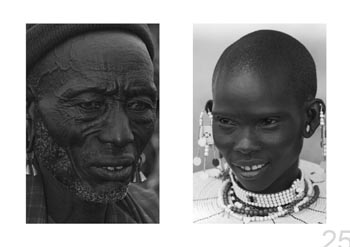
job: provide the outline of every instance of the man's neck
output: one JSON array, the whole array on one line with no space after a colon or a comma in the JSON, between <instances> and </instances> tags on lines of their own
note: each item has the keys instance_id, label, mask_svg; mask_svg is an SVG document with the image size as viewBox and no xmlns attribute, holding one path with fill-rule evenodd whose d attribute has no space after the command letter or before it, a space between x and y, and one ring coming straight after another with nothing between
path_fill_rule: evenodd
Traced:
<instances>
[{"instance_id":1,"label":"man's neck","mask_svg":"<svg viewBox=\"0 0 350 247\"><path fill-rule=\"evenodd\" d=\"M40 170L42 170L48 214L52 219L54 221L58 223L69 222L73 223L74 222L81 223L88 222L101 223L105 222L105 219L108 205L100 203L87 202L80 199L74 195L50 174L51 173L44 168Z\"/></svg>"}]
</instances>

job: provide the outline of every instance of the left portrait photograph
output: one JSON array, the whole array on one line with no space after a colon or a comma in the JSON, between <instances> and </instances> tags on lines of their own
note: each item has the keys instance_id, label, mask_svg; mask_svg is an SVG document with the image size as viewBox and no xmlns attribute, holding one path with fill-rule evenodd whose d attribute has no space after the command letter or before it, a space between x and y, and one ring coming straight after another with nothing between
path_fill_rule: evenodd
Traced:
<instances>
[{"instance_id":1,"label":"left portrait photograph","mask_svg":"<svg viewBox=\"0 0 350 247\"><path fill-rule=\"evenodd\" d=\"M159 223L159 103L159 24L26 24L26 193L26 223Z\"/></svg>"}]
</instances>

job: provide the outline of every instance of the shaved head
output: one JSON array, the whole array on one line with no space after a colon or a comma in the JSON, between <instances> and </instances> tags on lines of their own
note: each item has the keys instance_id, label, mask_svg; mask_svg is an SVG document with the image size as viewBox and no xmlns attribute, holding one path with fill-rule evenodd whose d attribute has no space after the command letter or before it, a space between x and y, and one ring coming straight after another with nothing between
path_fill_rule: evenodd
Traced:
<instances>
[{"instance_id":1,"label":"shaved head","mask_svg":"<svg viewBox=\"0 0 350 247\"><path fill-rule=\"evenodd\" d=\"M220 83L229 83L228 78L232 78L244 73L254 73L262 77L270 77L275 74L283 74L288 78L287 82L286 89L292 89L288 91L294 94L298 103L301 104L314 98L316 94L317 87L316 68L315 63L311 55L304 45L294 38L284 33L271 30L260 30L249 34L243 37L228 47L221 56L218 61L214 71L212 84L213 88L213 95L215 101L215 92Z\"/></svg>"}]
</instances>

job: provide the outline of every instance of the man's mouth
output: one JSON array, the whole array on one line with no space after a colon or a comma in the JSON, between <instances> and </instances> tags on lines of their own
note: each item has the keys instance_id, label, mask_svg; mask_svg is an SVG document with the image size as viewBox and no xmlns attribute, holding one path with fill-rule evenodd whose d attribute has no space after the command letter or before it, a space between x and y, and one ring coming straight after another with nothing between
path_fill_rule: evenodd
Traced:
<instances>
[{"instance_id":1,"label":"man's mouth","mask_svg":"<svg viewBox=\"0 0 350 247\"><path fill-rule=\"evenodd\" d=\"M116 162L102 163L96 163L89 168L92 174L97 177L103 180L112 181L121 181L119 182L130 180L131 178L132 172L133 174L134 160L129 159L125 160L118 159L114 161Z\"/></svg>"},{"instance_id":2,"label":"man's mouth","mask_svg":"<svg viewBox=\"0 0 350 247\"><path fill-rule=\"evenodd\" d=\"M115 171L119 171L123 169L125 167L121 166L114 167L112 166L108 166L106 167L102 167L100 168L104 169L108 171L113 171L111 172Z\"/></svg>"}]
</instances>

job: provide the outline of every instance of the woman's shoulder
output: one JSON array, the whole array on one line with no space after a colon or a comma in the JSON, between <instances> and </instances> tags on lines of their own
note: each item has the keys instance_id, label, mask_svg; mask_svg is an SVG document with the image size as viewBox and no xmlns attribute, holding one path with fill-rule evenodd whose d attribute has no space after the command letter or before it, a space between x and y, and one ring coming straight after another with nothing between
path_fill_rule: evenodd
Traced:
<instances>
[{"instance_id":1,"label":"woman's shoulder","mask_svg":"<svg viewBox=\"0 0 350 247\"><path fill-rule=\"evenodd\" d=\"M220 170L213 168L214 169L209 169L204 172L204 171L197 172L193 174L193 223L220 223L224 217L225 211L219 206L218 201L218 194L223 182L219 177Z\"/></svg>"},{"instance_id":2,"label":"woman's shoulder","mask_svg":"<svg viewBox=\"0 0 350 247\"><path fill-rule=\"evenodd\" d=\"M308 161L304 160L300 160L299 163L299 167L302 171L307 173L310 174L318 173L319 174L324 174L325 172L323 168L318 164Z\"/></svg>"},{"instance_id":3,"label":"woman's shoulder","mask_svg":"<svg viewBox=\"0 0 350 247\"><path fill-rule=\"evenodd\" d=\"M320 197L326 197L326 175L325 171L320 165L304 160L300 160L299 167L302 171L305 177L309 179L310 179L313 184L318 186L320 190Z\"/></svg>"}]
</instances>

